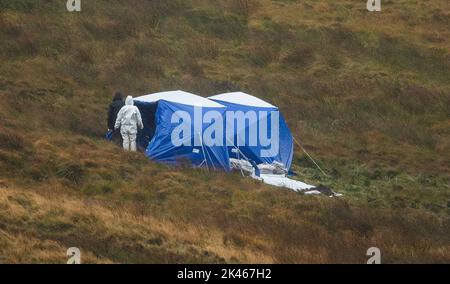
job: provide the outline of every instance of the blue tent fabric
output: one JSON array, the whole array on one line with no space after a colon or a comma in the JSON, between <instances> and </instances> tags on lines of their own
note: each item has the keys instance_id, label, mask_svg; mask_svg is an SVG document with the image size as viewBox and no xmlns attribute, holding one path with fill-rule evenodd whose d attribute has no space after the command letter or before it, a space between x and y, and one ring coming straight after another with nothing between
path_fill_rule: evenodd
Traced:
<instances>
[{"instance_id":1,"label":"blue tent fabric","mask_svg":"<svg viewBox=\"0 0 450 284\"><path fill-rule=\"evenodd\" d=\"M202 143L199 145L195 145L195 141L202 140L204 130L212 123L201 123L201 133L196 133L194 127L194 123L191 124L191 136L186 138L186 144L179 146L175 146L172 140L172 133L178 125L171 122L172 117L176 112L183 111L189 114L193 122L195 103L189 104L189 96L187 96L185 103L178 103L177 101L184 101L179 99L170 101L165 99L159 99L155 102L140 101L140 98L136 98L135 104L141 111L144 127L138 138L139 143L144 146L147 144L145 154L151 159L163 163L173 165L179 165L184 163L188 163L195 167L203 166L212 169L218 169L226 171L230 171L228 150L223 146L209 146ZM214 110L224 116L226 108L220 104L212 103L220 107L201 106L202 112ZM174 98L183 93L181 91L169 92L174 94ZM209 100L199 97L202 100L207 102ZM152 126L152 114L154 117L154 122ZM193 94L186 93L192 97ZM171 96L162 96L166 98ZM143 101L145 97L141 97ZM148 138L152 138L147 142Z\"/></svg>"},{"instance_id":2,"label":"blue tent fabric","mask_svg":"<svg viewBox=\"0 0 450 284\"><path fill-rule=\"evenodd\" d=\"M284 118L277 108L268 104L263 106L264 107L243 105L217 99L216 100L213 95L210 99L226 106L228 111L241 111L245 113L249 111L254 111L258 113L267 114L266 118L268 133L271 133L271 112L277 112L279 116L279 151L270 157L263 157L260 151L269 147L264 147L259 143L255 146L249 146L249 139L246 138L245 145L238 145L238 129L235 121L234 130L233 146L228 147L229 154L230 158L240 159L243 154L246 158L259 164L264 163L270 164L276 161L281 163L289 170L291 166L294 152L293 143L293 138L290 130ZM240 134L245 134L245 137L249 137L249 130L251 126L246 122L245 127ZM263 122L260 117L257 122L259 124L258 131L258 138L259 136L260 127ZM240 151L235 151L237 147ZM235 101L239 101L237 98Z\"/></svg>"},{"instance_id":3,"label":"blue tent fabric","mask_svg":"<svg viewBox=\"0 0 450 284\"><path fill-rule=\"evenodd\" d=\"M253 163L257 164L279 162L283 164L289 170L291 166L293 155L293 138L286 122L277 107L245 93L231 93L210 97L209 100L183 91L172 91L153 94L141 97L135 99L135 105L140 109L144 125L144 129L138 133L138 143L148 157L156 161L176 165L183 163L188 163L196 167L203 166L214 169L230 170L230 158L240 159L243 155ZM232 128L227 123L234 123L233 128L235 132L229 136L224 133L224 142L220 145L211 146L206 143L194 143L203 139L203 133L213 124L203 122L203 115L199 128L194 126L195 115L199 108L203 114L209 111L217 111L221 117L224 131ZM185 143L179 146L173 145L172 134L179 124L172 122L174 116L177 121L178 111L187 114L191 118L190 131L190 137L186 137ZM237 111L246 114L252 112L257 114L255 119L251 121L247 119L240 121L239 125L243 125L243 129L238 129L238 122L227 118L228 114L236 115ZM273 143L272 130L272 123L276 123L278 117L278 147L270 148L274 145L264 145L261 141L261 134ZM264 122L267 133L260 134ZM277 151L269 155L265 152L271 149ZM257 139L250 143L250 132L253 139L257 135ZM179 117L181 122L183 118Z\"/></svg>"}]
</instances>

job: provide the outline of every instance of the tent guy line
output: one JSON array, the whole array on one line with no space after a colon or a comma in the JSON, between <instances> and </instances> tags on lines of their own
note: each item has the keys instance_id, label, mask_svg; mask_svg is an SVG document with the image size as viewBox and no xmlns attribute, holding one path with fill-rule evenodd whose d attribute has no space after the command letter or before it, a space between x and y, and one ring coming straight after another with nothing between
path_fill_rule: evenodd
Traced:
<instances>
[{"instance_id":1,"label":"tent guy line","mask_svg":"<svg viewBox=\"0 0 450 284\"><path fill-rule=\"evenodd\" d=\"M315 165L323 174L324 176L329 177L328 173L327 175L326 173L316 162L309 154L304 148L301 144L301 142L300 144L294 136L293 138L294 142L297 144L308 157Z\"/></svg>"}]
</instances>

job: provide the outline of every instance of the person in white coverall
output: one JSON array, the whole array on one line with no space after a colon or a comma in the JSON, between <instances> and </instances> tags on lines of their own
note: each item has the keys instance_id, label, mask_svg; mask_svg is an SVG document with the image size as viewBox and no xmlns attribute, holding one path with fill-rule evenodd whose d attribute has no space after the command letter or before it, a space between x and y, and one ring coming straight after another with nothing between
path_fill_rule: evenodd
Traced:
<instances>
[{"instance_id":1,"label":"person in white coverall","mask_svg":"<svg viewBox=\"0 0 450 284\"><path fill-rule=\"evenodd\" d=\"M125 105L121 108L117 116L115 124L115 129L119 129L123 139L123 147L125 151L136 151L136 139L138 128L143 130L143 124L140 111L134 104L133 98L130 96L128 96L125 101Z\"/></svg>"}]
</instances>

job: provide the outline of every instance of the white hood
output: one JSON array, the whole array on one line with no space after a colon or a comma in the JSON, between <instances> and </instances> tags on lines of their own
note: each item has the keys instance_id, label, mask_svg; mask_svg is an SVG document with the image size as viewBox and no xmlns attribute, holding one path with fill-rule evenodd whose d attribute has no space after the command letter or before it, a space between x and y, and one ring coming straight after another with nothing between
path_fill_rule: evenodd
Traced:
<instances>
[{"instance_id":1,"label":"white hood","mask_svg":"<svg viewBox=\"0 0 450 284\"><path fill-rule=\"evenodd\" d=\"M125 104L130 106L134 105L134 101L132 96L127 96L126 101L125 99Z\"/></svg>"}]
</instances>

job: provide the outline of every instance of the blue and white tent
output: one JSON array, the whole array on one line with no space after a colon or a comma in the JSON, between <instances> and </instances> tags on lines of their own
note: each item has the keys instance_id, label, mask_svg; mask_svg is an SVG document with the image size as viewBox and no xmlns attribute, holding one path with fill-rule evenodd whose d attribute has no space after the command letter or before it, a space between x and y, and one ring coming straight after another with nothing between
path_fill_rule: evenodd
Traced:
<instances>
[{"instance_id":1,"label":"blue and white tent","mask_svg":"<svg viewBox=\"0 0 450 284\"><path fill-rule=\"evenodd\" d=\"M291 166L293 154L293 138L291 132L279 110L277 107L258 98L242 92L234 92L211 96L209 99L227 107L227 114L226 125L228 148L230 158L236 159L240 159L244 158L257 164L278 162L283 164L285 168L289 170Z\"/></svg>"},{"instance_id":2,"label":"blue and white tent","mask_svg":"<svg viewBox=\"0 0 450 284\"><path fill-rule=\"evenodd\" d=\"M138 134L138 144L146 149L146 155L153 160L160 162L171 164L177 164L185 162L197 167L204 167L215 169L229 170L229 157L227 148L219 144L215 145L204 143L203 138L207 131L210 135L212 125L218 122L223 129L223 120L217 121L213 119L204 122L203 113L208 112L220 117L224 117L226 109L224 105L190 93L182 91L170 91L152 94L135 98L135 105L140 109L145 129Z\"/></svg>"}]
</instances>

